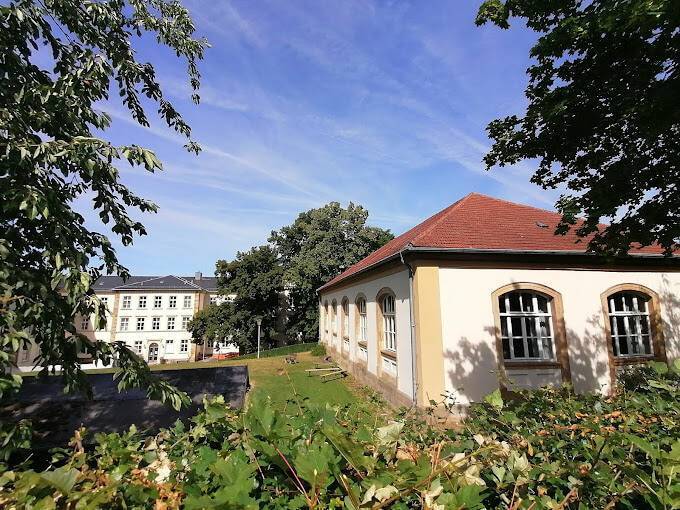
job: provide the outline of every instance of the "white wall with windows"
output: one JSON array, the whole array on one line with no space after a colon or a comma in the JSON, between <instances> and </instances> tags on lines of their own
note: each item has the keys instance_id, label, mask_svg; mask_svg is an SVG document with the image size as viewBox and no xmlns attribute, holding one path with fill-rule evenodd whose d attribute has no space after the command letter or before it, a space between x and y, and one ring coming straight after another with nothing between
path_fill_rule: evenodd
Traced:
<instances>
[{"instance_id":1,"label":"white wall with windows","mask_svg":"<svg viewBox=\"0 0 680 510\"><path fill-rule=\"evenodd\" d=\"M335 349L337 357L344 357L353 362L365 363L368 371L372 374L396 385L398 390L408 398L412 398L412 372L408 272L404 269L389 275L362 281L350 286L320 294L320 340ZM387 320L381 312L381 300L387 295L391 296ZM342 349L342 330L348 325L349 349ZM346 297L348 303L349 313L347 321L343 319L343 301ZM381 352L392 348L395 357L384 357ZM361 348L361 334L366 334L365 349ZM386 367L386 359L394 364ZM333 302L337 306L333 314ZM339 334L333 336L333 329ZM324 306L328 303L328 313Z\"/></svg>"},{"instance_id":2,"label":"white wall with windows","mask_svg":"<svg viewBox=\"0 0 680 510\"><path fill-rule=\"evenodd\" d=\"M189 359L191 354L191 334L186 328L194 313L194 306L199 298L197 293L189 292L148 290L143 293L137 292L121 293L120 300L121 305L118 311L115 340L123 341L146 359L152 354L152 363L156 346L158 347L158 360L179 361Z\"/></svg>"},{"instance_id":3,"label":"white wall with windows","mask_svg":"<svg viewBox=\"0 0 680 510\"><path fill-rule=\"evenodd\" d=\"M610 345L616 361L625 363L654 353L649 320L650 303L638 294L625 291L608 296L603 306L603 293L622 284L647 287L658 296L662 332L665 342L666 358L670 360L680 357L680 273L646 271L605 271L582 269L520 269L439 267L439 279L445 383L446 390L455 395L457 402L463 404L478 400L498 387L498 351L496 345L496 324L500 325L505 368L514 361L523 369L516 372L520 386L537 384L531 377L539 377L538 381L556 380L556 372L545 365L538 370L531 371L531 362L549 362L556 357L555 333L556 304L539 293L521 290L523 282L547 286L561 296L571 379L576 391L610 391ZM519 291L499 298L497 312L499 316L495 317L492 293L507 285L511 285ZM606 325L611 332L607 339Z\"/></svg>"}]
</instances>

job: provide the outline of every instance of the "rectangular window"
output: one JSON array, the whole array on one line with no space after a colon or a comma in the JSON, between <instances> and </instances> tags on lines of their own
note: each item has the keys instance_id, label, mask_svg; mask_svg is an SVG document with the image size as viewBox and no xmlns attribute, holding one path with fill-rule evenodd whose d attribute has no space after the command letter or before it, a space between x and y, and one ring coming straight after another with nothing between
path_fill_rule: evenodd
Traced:
<instances>
[{"instance_id":1,"label":"rectangular window","mask_svg":"<svg viewBox=\"0 0 680 510\"><path fill-rule=\"evenodd\" d=\"M166 354L174 354L175 349L174 344L174 340L172 339L167 339L165 342L165 350Z\"/></svg>"},{"instance_id":2,"label":"rectangular window","mask_svg":"<svg viewBox=\"0 0 680 510\"><path fill-rule=\"evenodd\" d=\"M168 317L167 320L167 329L170 330L174 330L175 328L175 317Z\"/></svg>"},{"instance_id":3,"label":"rectangular window","mask_svg":"<svg viewBox=\"0 0 680 510\"><path fill-rule=\"evenodd\" d=\"M181 329L183 330L187 330L188 324L191 319L191 316L182 316Z\"/></svg>"},{"instance_id":4,"label":"rectangular window","mask_svg":"<svg viewBox=\"0 0 680 510\"><path fill-rule=\"evenodd\" d=\"M169 296L169 308L173 309L177 307L177 296L173 295L171 296Z\"/></svg>"},{"instance_id":5,"label":"rectangular window","mask_svg":"<svg viewBox=\"0 0 680 510\"><path fill-rule=\"evenodd\" d=\"M127 295L128 296L123 296L122 301L122 309L130 309L131 307L131 296Z\"/></svg>"},{"instance_id":6,"label":"rectangular window","mask_svg":"<svg viewBox=\"0 0 680 510\"><path fill-rule=\"evenodd\" d=\"M81 321L81 330L86 331L89 329L89 318L83 318Z\"/></svg>"},{"instance_id":7,"label":"rectangular window","mask_svg":"<svg viewBox=\"0 0 680 510\"><path fill-rule=\"evenodd\" d=\"M100 301L102 305L105 309L108 309L108 297L102 297L101 296Z\"/></svg>"},{"instance_id":8,"label":"rectangular window","mask_svg":"<svg viewBox=\"0 0 680 510\"><path fill-rule=\"evenodd\" d=\"M180 352L183 353L189 352L188 351L189 340L185 338L180 340Z\"/></svg>"},{"instance_id":9,"label":"rectangular window","mask_svg":"<svg viewBox=\"0 0 680 510\"><path fill-rule=\"evenodd\" d=\"M367 362L367 357L368 359L367 352L367 347L364 345L359 345L358 350L358 355L359 359L365 362Z\"/></svg>"},{"instance_id":10,"label":"rectangular window","mask_svg":"<svg viewBox=\"0 0 680 510\"><path fill-rule=\"evenodd\" d=\"M160 317L153 317L152 320L152 330L160 330Z\"/></svg>"},{"instance_id":11,"label":"rectangular window","mask_svg":"<svg viewBox=\"0 0 680 510\"><path fill-rule=\"evenodd\" d=\"M162 296L157 296L159 295L155 296L154 297L154 309L160 309L162 306Z\"/></svg>"},{"instance_id":12,"label":"rectangular window","mask_svg":"<svg viewBox=\"0 0 680 510\"><path fill-rule=\"evenodd\" d=\"M145 309L147 304L147 297L145 296L139 296L138 299L138 308L143 309Z\"/></svg>"},{"instance_id":13,"label":"rectangular window","mask_svg":"<svg viewBox=\"0 0 680 510\"><path fill-rule=\"evenodd\" d=\"M192 304L192 296L188 295L185 295L183 299L183 307L186 308L191 308Z\"/></svg>"},{"instance_id":14,"label":"rectangular window","mask_svg":"<svg viewBox=\"0 0 680 510\"><path fill-rule=\"evenodd\" d=\"M359 330L357 336L358 341L367 342L367 315L366 302L363 298L358 301L357 306L358 311L359 315Z\"/></svg>"},{"instance_id":15,"label":"rectangular window","mask_svg":"<svg viewBox=\"0 0 680 510\"><path fill-rule=\"evenodd\" d=\"M217 302L217 296L215 295L211 295L210 298L210 304L216 304Z\"/></svg>"},{"instance_id":16,"label":"rectangular window","mask_svg":"<svg viewBox=\"0 0 680 510\"><path fill-rule=\"evenodd\" d=\"M137 354L141 355L142 353L143 340L135 340L134 343L134 350Z\"/></svg>"},{"instance_id":17,"label":"rectangular window","mask_svg":"<svg viewBox=\"0 0 680 510\"><path fill-rule=\"evenodd\" d=\"M120 331L127 331L129 327L129 318L127 317L121 317L120 320Z\"/></svg>"},{"instance_id":18,"label":"rectangular window","mask_svg":"<svg viewBox=\"0 0 680 510\"><path fill-rule=\"evenodd\" d=\"M386 357L382 357L383 366L383 370L387 372L392 374L396 374L397 372L397 365L396 360Z\"/></svg>"},{"instance_id":19,"label":"rectangular window","mask_svg":"<svg viewBox=\"0 0 680 510\"><path fill-rule=\"evenodd\" d=\"M138 317L136 320L136 330L139 331L143 331L144 329L145 322L145 318L143 317Z\"/></svg>"},{"instance_id":20,"label":"rectangular window","mask_svg":"<svg viewBox=\"0 0 680 510\"><path fill-rule=\"evenodd\" d=\"M609 297L609 313L610 327L614 356L623 358L627 357L646 356L653 355L648 302L648 296L628 291L624 291Z\"/></svg>"}]
</instances>

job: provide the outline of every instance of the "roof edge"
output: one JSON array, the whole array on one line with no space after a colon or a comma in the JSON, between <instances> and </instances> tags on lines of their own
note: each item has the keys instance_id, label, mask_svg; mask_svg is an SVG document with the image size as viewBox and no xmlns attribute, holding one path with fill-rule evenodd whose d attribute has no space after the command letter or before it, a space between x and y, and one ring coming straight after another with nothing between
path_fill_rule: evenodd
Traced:
<instances>
[{"instance_id":1,"label":"roof edge","mask_svg":"<svg viewBox=\"0 0 680 510\"><path fill-rule=\"evenodd\" d=\"M458 248L443 248L419 247L411 245L407 245L401 250L372 264L333 283L330 281L315 290L318 294L321 290L326 290L355 277L371 271L384 264L393 260L401 258L402 254L407 253L457 254L486 255L526 255L563 256L576 256L598 258L602 259L604 256L594 253L585 252L582 250L520 250L498 249ZM634 253L624 257L614 257L618 262L629 259L639 259L668 260L674 263L680 263L680 255L676 255L666 256L662 254Z\"/></svg>"}]
</instances>

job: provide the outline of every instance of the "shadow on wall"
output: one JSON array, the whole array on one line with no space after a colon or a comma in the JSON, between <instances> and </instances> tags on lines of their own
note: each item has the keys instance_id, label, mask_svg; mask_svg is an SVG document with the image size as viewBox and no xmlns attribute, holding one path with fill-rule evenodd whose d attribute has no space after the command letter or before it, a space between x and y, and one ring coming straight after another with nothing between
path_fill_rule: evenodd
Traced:
<instances>
[{"instance_id":1,"label":"shadow on wall","mask_svg":"<svg viewBox=\"0 0 680 510\"><path fill-rule=\"evenodd\" d=\"M463 404L482 400L485 396L499 387L499 376L495 346L496 330L495 326L485 326L484 331L490 336L475 342L465 337L461 337L457 344L457 350L447 350L443 353L447 363L447 375L454 394L448 395L450 403ZM595 314L587 320L589 326L581 337L572 329L566 328L567 345L570 346L569 352L572 383L577 392L607 391L609 378L609 365L601 321Z\"/></svg>"},{"instance_id":2,"label":"shadow on wall","mask_svg":"<svg viewBox=\"0 0 680 510\"><path fill-rule=\"evenodd\" d=\"M456 350L444 350L444 356L449 380L453 393L446 396L450 404L466 404L481 400L488 394L498 388L498 377L497 356L495 350L490 347L488 339L481 339L476 342L471 341L466 337L461 337L456 346ZM495 347L495 327L490 327L483 328L491 335L493 340L491 345ZM441 397L427 396L434 400L441 400Z\"/></svg>"},{"instance_id":3,"label":"shadow on wall","mask_svg":"<svg viewBox=\"0 0 680 510\"><path fill-rule=\"evenodd\" d=\"M675 357L680 356L680 300L673 290L670 282L667 276L663 276L661 292L659 294L660 307L665 314L662 314L662 329L664 333L666 345L666 351L669 362ZM667 320L663 319L667 316Z\"/></svg>"},{"instance_id":4,"label":"shadow on wall","mask_svg":"<svg viewBox=\"0 0 680 510\"><path fill-rule=\"evenodd\" d=\"M569 355L572 384L577 393L599 392L608 392L610 383L609 374L609 366L608 347L602 322L603 318L594 313L586 321L586 329L581 336L573 329L568 327L568 322L565 318L566 328L566 340L569 351Z\"/></svg>"}]
</instances>

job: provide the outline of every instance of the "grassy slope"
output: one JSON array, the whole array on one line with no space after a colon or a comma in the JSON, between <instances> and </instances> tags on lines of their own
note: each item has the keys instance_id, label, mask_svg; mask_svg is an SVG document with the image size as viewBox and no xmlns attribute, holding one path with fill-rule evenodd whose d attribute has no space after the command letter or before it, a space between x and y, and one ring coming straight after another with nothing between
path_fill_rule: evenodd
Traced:
<instances>
[{"instance_id":1,"label":"grassy slope","mask_svg":"<svg viewBox=\"0 0 680 510\"><path fill-rule=\"evenodd\" d=\"M346 384L347 380L337 380L324 383L317 377L307 375L305 369L311 368L321 359L308 353L300 353L295 356L300 362L296 364L285 364L285 356L256 359L235 359L219 361L201 362L188 362L160 365L152 365L150 370L181 370L195 368L205 368L229 365L247 365L252 388L251 396L257 394L269 396L276 407L283 408L296 391L301 398L309 398L312 402L321 403L327 402L331 405L363 402L359 395L361 391L357 388L350 389L350 385ZM112 373L113 369L97 369L87 371L93 373ZM35 373L22 374L29 377Z\"/></svg>"}]
</instances>

